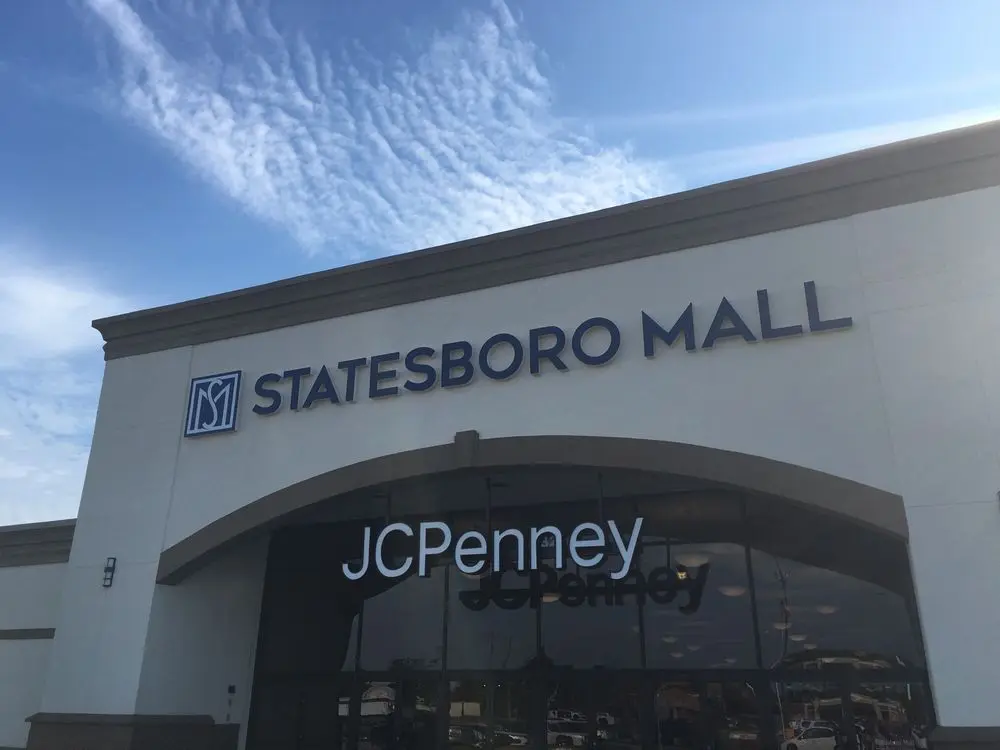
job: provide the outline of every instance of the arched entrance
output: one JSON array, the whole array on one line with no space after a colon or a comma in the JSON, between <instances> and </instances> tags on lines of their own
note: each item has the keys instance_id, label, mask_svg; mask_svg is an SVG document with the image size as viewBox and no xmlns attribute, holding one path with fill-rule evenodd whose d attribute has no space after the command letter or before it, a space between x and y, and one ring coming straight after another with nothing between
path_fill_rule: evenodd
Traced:
<instances>
[{"instance_id":1,"label":"arched entrance","mask_svg":"<svg viewBox=\"0 0 1000 750\"><path fill-rule=\"evenodd\" d=\"M621 458L577 452L571 461L485 461L467 446L464 464L363 485L318 503L305 504L267 522L272 531L247 748L574 747L615 750L635 748L867 748L919 745L932 718L906 555L905 526L893 525L895 498L869 490L866 518L841 511L858 507L857 485L843 482L840 504L823 475L765 462L734 485L732 464L715 472L725 481L711 481L705 463L645 462L645 468L617 465ZM816 497L794 480L813 477Z\"/></svg>"},{"instance_id":2,"label":"arched entrance","mask_svg":"<svg viewBox=\"0 0 1000 750\"><path fill-rule=\"evenodd\" d=\"M832 475L760 457L681 443L643 439L584 436L533 436L481 439L476 431L457 432L452 443L389 455L340 468L303 481L251 502L166 549L160 557L157 578L160 584L175 584L228 546L249 535L281 526L290 514L309 509L320 501L366 488L463 469L520 466L575 466L593 469L650 471L705 480L721 485L780 497L831 516L852 518L858 525L874 528L904 539L907 535L905 514L901 497Z\"/></svg>"}]
</instances>

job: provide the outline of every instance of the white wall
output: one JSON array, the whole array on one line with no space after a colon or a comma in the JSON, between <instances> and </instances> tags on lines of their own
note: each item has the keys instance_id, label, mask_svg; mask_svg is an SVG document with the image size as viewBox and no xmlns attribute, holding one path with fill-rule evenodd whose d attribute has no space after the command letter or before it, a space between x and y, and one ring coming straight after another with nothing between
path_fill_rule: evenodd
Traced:
<instances>
[{"instance_id":1,"label":"white wall","mask_svg":"<svg viewBox=\"0 0 1000 750\"><path fill-rule=\"evenodd\" d=\"M46 671L52 644L52 640L0 640L0 747L20 748L26 745L29 727L25 719L38 712L44 688Z\"/></svg>"},{"instance_id":2,"label":"white wall","mask_svg":"<svg viewBox=\"0 0 1000 750\"><path fill-rule=\"evenodd\" d=\"M0 634L0 747L23 747L26 743L29 726L24 720L40 709L52 641L48 639L26 640L22 639L6 640ZM57 623L65 566L58 564L17 567L0 567L0 631L53 628Z\"/></svg>"},{"instance_id":3,"label":"white wall","mask_svg":"<svg viewBox=\"0 0 1000 750\"><path fill-rule=\"evenodd\" d=\"M65 564L47 564L43 565L0 567L0 630L55 628L58 619L66 569Z\"/></svg>"},{"instance_id":4,"label":"white wall","mask_svg":"<svg viewBox=\"0 0 1000 750\"><path fill-rule=\"evenodd\" d=\"M880 390L852 225L842 220L781 233L322 322L193 348L192 375L212 374L242 367L246 380L240 429L236 434L181 441L165 544L170 545L257 497L328 470L378 456L452 441L457 431L475 429L485 438L536 434L605 435L673 440L756 454L820 470L888 490L897 489L889 437L880 404ZM281 411L265 418L251 413L254 380L262 373L353 358L464 339L478 345L496 332L509 331L527 340L529 328L549 324L572 329L592 315L608 316L622 327L622 347L614 362L602 368L586 368L567 357L571 371L532 377L526 369L505 383L478 376L468 387L427 392L338 406L321 404L308 411ZM756 289L768 287L776 323L806 322L803 281L815 279L826 316L856 315L854 330L753 344L728 340L710 351L669 350L650 362L643 357L640 322L642 309L669 326L693 300L700 341L725 295L755 328ZM163 383L173 393L175 414L184 412L186 383ZM822 430L803 429L803 425L824 425ZM240 472L227 470L238 460Z\"/></svg>"},{"instance_id":5,"label":"white wall","mask_svg":"<svg viewBox=\"0 0 1000 750\"><path fill-rule=\"evenodd\" d=\"M218 723L240 723L245 733L267 553L267 538L262 538L241 546L176 586L158 586L154 597L136 710L140 714L210 714ZM236 688L232 698L228 692L230 684Z\"/></svg>"},{"instance_id":6,"label":"white wall","mask_svg":"<svg viewBox=\"0 0 1000 750\"><path fill-rule=\"evenodd\" d=\"M112 363L106 368L84 488L67 573L67 580L43 703L45 712L134 714L153 597L158 560L171 501L179 421L169 397L162 397L162 382L188 379L190 351L175 350ZM117 557L117 569L112 587L102 588L102 571L107 557Z\"/></svg>"},{"instance_id":7,"label":"white wall","mask_svg":"<svg viewBox=\"0 0 1000 750\"><path fill-rule=\"evenodd\" d=\"M996 207L1000 191L988 190L936 202L938 206L909 205L854 219L872 335L872 350L883 386L882 406L891 436L900 492L905 500L911 539L911 555L939 719L943 726L1000 725L1000 640L995 635L1000 624L1000 581L992 572L1000 567L1000 503L1000 398L996 386L1000 355L994 343L1000 319L1000 254L1000 219Z\"/></svg>"},{"instance_id":8,"label":"white wall","mask_svg":"<svg viewBox=\"0 0 1000 750\"><path fill-rule=\"evenodd\" d=\"M904 495L912 534L914 562L940 721L946 725L1000 724L1000 642L993 636L1000 617L1000 580L989 574L1000 567L997 449L1000 445L1000 398L993 392L993 322L998 316L996 247L1000 246L1000 190L992 189L733 242L194 347L109 362L70 570L73 589L66 598L45 705L47 710L130 713L137 705L147 620L159 597L152 594L158 552L226 514L276 489L359 460L451 441L457 431L475 429L485 438L531 434L575 434L656 438L746 452L830 473ZM532 377L526 369L507 383L478 379L467 387L391 398L259 417L251 413L253 381L263 372L321 364L459 339L478 343L503 330L527 339L528 328L549 324L571 328L594 314L612 318L622 327L623 346L613 364L589 369L567 357L571 372ZM757 331L755 290L768 288L776 324L805 323L802 282L816 280L825 317L854 316L853 330L750 345L728 340L712 351L667 350L650 362L643 358L639 325L641 309L668 325L693 301L700 339L724 294ZM190 440L180 438L189 378L242 368L244 400L238 433ZM103 557L118 553L122 583L103 593L98 586ZM144 688L142 705L150 711L170 700ZM93 659L114 654L114 668L94 674ZM214 711L214 694L203 696L204 711Z\"/></svg>"}]
</instances>

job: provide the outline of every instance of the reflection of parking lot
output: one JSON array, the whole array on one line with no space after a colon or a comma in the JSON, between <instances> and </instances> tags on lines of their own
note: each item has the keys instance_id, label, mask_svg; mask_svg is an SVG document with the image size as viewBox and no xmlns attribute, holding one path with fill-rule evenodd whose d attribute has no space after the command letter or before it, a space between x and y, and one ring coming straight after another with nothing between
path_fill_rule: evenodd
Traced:
<instances>
[{"instance_id":1,"label":"reflection of parking lot","mask_svg":"<svg viewBox=\"0 0 1000 750\"><path fill-rule=\"evenodd\" d=\"M495 750L502 748L522 748L528 746L529 742L527 734L501 725L494 727L492 743L488 742L489 730L487 725L480 723L462 723L450 725L448 731L448 741L450 746L454 748L482 748L491 747Z\"/></svg>"}]
</instances>

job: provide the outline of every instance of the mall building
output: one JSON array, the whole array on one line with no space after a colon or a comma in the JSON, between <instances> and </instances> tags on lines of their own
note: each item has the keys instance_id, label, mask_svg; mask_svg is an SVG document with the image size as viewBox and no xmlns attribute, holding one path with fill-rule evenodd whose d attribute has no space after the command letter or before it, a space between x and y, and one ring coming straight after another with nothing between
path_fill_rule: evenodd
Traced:
<instances>
[{"instance_id":1,"label":"mall building","mask_svg":"<svg viewBox=\"0 0 1000 750\"><path fill-rule=\"evenodd\" d=\"M78 519L0 529L0 745L35 750L509 748L800 750L1000 747L1000 345L1000 188L1000 124L986 124L545 224L96 322L108 360Z\"/></svg>"}]
</instances>

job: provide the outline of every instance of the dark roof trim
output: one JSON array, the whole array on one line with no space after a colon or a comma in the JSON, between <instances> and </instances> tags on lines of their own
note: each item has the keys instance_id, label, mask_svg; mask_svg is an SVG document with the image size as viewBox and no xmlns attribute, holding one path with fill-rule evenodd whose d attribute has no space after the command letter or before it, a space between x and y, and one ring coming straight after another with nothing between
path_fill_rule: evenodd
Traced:
<instances>
[{"instance_id":1,"label":"dark roof trim","mask_svg":"<svg viewBox=\"0 0 1000 750\"><path fill-rule=\"evenodd\" d=\"M0 527L0 568L9 567L66 563L69 559L70 550L76 523L74 519L57 521Z\"/></svg>"},{"instance_id":2,"label":"dark roof trim","mask_svg":"<svg viewBox=\"0 0 1000 750\"><path fill-rule=\"evenodd\" d=\"M104 338L106 360L208 342L559 274L777 231L1000 184L1000 122L992 122L868 149L800 166L479 238L307 275L225 294L94 321Z\"/></svg>"},{"instance_id":3,"label":"dark roof trim","mask_svg":"<svg viewBox=\"0 0 1000 750\"><path fill-rule=\"evenodd\" d=\"M0 641L9 640L49 640L54 638L55 632L55 628L23 628L19 629L0 629Z\"/></svg>"},{"instance_id":4,"label":"dark roof trim","mask_svg":"<svg viewBox=\"0 0 1000 750\"><path fill-rule=\"evenodd\" d=\"M994 748L1000 745L1000 727L996 726L938 726L931 731L930 736L936 747L942 748L953 747L971 748L975 745L982 745L986 748Z\"/></svg>"}]
</instances>

